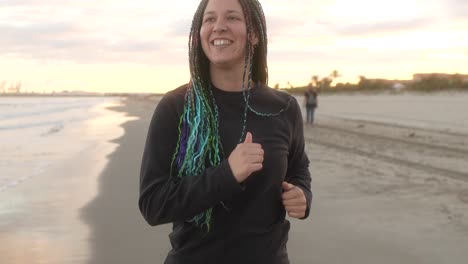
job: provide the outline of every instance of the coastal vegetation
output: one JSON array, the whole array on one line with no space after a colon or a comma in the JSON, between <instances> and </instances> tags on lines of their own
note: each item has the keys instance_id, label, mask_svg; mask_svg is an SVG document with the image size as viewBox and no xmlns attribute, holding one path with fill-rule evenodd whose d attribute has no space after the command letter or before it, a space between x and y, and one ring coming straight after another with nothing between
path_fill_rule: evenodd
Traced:
<instances>
[{"instance_id":1,"label":"coastal vegetation","mask_svg":"<svg viewBox=\"0 0 468 264\"><path fill-rule=\"evenodd\" d=\"M359 83L346 83L338 82L334 85L333 82L342 75L335 69L330 75L323 77L314 74L307 85L297 87L293 87L288 81L288 87L284 88L279 88L278 84L274 86L276 89L280 89L292 94L302 94L311 86L317 91L321 93L348 93L355 92L378 93L383 92L396 93L405 91L422 92L455 91L468 91L468 75L458 74L441 74L437 73L423 74L414 74L412 80L399 80L377 79L369 79L364 76L359 76Z\"/></svg>"}]
</instances>

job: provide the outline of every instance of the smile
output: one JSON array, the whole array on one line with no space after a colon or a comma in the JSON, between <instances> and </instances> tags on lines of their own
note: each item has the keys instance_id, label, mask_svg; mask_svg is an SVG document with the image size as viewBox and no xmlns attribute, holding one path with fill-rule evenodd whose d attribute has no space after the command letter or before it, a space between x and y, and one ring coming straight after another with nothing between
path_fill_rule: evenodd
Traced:
<instances>
[{"instance_id":1,"label":"smile","mask_svg":"<svg viewBox=\"0 0 468 264\"><path fill-rule=\"evenodd\" d=\"M223 46L232 44L232 41L231 40L223 39L214 39L216 40L212 41L212 44L215 46Z\"/></svg>"}]
</instances>

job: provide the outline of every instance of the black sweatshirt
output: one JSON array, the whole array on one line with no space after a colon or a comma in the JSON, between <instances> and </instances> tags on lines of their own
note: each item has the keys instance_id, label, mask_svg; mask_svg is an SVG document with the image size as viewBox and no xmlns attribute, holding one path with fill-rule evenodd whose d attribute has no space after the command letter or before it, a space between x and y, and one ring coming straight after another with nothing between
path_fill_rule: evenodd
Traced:
<instances>
[{"instance_id":1,"label":"black sweatshirt","mask_svg":"<svg viewBox=\"0 0 468 264\"><path fill-rule=\"evenodd\" d=\"M241 135L244 109L244 101L242 92L227 92L213 87L213 92L219 112L219 131L224 153L223 160L220 165L206 169L202 174L184 177L170 176L170 164L177 143L179 118L183 112L184 100L187 84L166 94L157 105L149 129L141 166L139 207L143 216L151 226L173 222L173 231L169 236L172 247L166 260L166 264L229 263L282 264L289 263L286 246L290 224L285 218L286 213L281 197L283 180L303 189L307 200L307 209L305 219L308 215L312 197L311 188L311 177L308 169L309 161L304 149L304 142L302 118L299 106L295 98L285 93L260 85L251 90L250 103L254 110L263 113L275 113L288 105L288 109L276 117L262 117L248 111L246 130L253 134L253 142L261 144L264 150L263 169L254 173L240 184L234 178L227 159L238 143ZM209 233L188 221L194 216L213 206L214 223Z\"/></svg>"}]
</instances>

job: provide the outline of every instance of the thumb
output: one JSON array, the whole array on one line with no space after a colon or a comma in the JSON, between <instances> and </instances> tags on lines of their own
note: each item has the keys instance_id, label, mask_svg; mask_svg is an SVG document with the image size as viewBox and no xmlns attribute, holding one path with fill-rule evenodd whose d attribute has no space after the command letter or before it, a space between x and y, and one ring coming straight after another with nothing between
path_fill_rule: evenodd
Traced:
<instances>
[{"instance_id":1,"label":"thumb","mask_svg":"<svg viewBox=\"0 0 468 264\"><path fill-rule=\"evenodd\" d=\"M244 143L252 143L252 134L249 132L247 132L246 137L244 141Z\"/></svg>"},{"instance_id":2,"label":"thumb","mask_svg":"<svg viewBox=\"0 0 468 264\"><path fill-rule=\"evenodd\" d=\"M292 189L294 186L295 185L290 184L285 181L282 183L282 187L284 191L288 191Z\"/></svg>"}]
</instances>

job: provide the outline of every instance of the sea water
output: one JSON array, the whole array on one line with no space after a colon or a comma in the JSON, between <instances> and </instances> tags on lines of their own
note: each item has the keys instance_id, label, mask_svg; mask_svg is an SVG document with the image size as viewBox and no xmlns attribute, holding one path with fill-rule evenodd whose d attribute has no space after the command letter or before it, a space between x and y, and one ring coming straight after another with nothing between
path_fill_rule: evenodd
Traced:
<instances>
[{"instance_id":1,"label":"sea water","mask_svg":"<svg viewBox=\"0 0 468 264\"><path fill-rule=\"evenodd\" d=\"M117 131L121 122L125 121L121 113L108 110L107 107L119 104L119 99L115 97L60 97L0 97L0 193L8 189L13 189L21 183L46 171L48 167L61 161L87 148L93 147L97 141L104 140L117 136L123 131Z\"/></svg>"}]
</instances>

